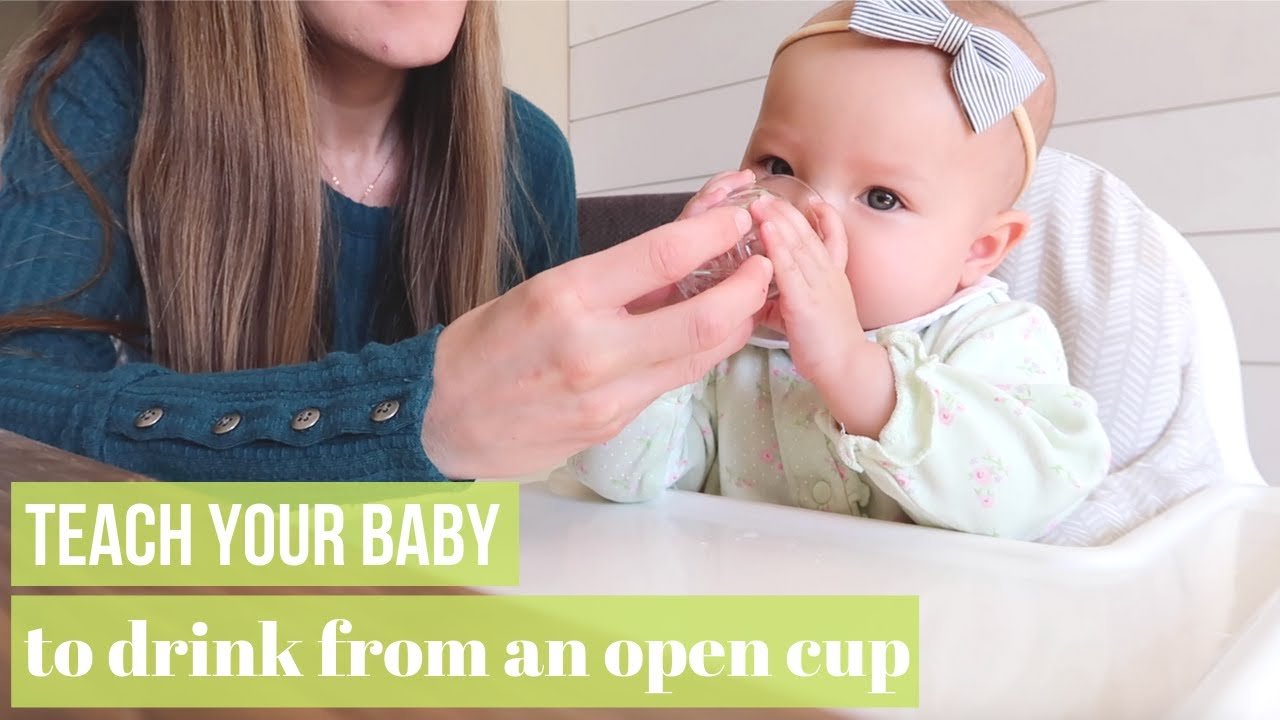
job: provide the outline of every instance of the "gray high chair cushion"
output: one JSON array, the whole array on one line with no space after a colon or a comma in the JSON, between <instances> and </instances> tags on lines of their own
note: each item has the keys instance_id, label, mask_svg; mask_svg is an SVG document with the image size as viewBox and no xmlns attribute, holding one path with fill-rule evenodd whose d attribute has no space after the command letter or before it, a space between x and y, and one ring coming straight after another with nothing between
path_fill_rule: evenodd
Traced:
<instances>
[{"instance_id":1,"label":"gray high chair cushion","mask_svg":"<svg viewBox=\"0 0 1280 720\"><path fill-rule=\"evenodd\" d=\"M1097 398L1100 415L1112 443L1111 474L1093 494L1041 541L1085 546L1106 543L1226 474L1204 405L1200 362L1193 350L1194 323L1186 284L1170 253L1170 243L1186 241L1137 199L1127 186L1103 169L1069 154L1045 147L1029 190L1018 205L1033 217L1033 228L994 275L1009 283L1011 296L1041 304L1055 321L1063 339L1073 382ZM585 198L579 200L583 252L595 252L675 218L689 193Z\"/></svg>"}]
</instances>

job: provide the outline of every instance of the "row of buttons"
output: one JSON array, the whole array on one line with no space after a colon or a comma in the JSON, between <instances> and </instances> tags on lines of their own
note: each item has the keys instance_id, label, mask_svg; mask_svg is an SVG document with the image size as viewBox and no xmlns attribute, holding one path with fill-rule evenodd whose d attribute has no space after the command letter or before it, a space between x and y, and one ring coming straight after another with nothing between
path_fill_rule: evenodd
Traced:
<instances>
[{"instance_id":1,"label":"row of buttons","mask_svg":"<svg viewBox=\"0 0 1280 720\"><path fill-rule=\"evenodd\" d=\"M310 429L318 423L322 412L316 408L307 408L296 413L291 420L290 426L293 430L301 432ZM396 416L400 408L400 402L396 400L385 400L374 406L370 413L370 420L376 423L386 422ZM212 426L211 431L216 435L223 435L233 431L240 425L243 416L237 412L231 412L218 419ZM143 429L155 426L165 414L162 407L153 407L139 413L134 422L135 427Z\"/></svg>"}]
</instances>

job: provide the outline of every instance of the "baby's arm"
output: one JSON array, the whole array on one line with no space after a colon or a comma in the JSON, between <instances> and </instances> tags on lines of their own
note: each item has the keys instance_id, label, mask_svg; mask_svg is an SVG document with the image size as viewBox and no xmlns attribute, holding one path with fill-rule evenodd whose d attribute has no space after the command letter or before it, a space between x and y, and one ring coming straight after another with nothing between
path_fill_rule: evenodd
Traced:
<instances>
[{"instance_id":1,"label":"baby's arm","mask_svg":"<svg viewBox=\"0 0 1280 720\"><path fill-rule=\"evenodd\" d=\"M828 416L819 419L838 457L895 500L916 523L974 533L1024 539L1036 539L1078 504L1104 478L1109 461L1109 445L1091 397L1070 385L1064 354L1057 331L1041 307L1009 301L939 327L929 349L915 332L892 332L880 342L887 347L895 377L897 404L879 439L847 435Z\"/></svg>"},{"instance_id":2,"label":"baby's arm","mask_svg":"<svg viewBox=\"0 0 1280 720\"><path fill-rule=\"evenodd\" d=\"M664 490L678 484L682 489L701 490L715 453L714 418L714 383L709 376L702 381L668 392L653 402L614 439L581 452L569 460L568 467L577 479L605 498L618 502L639 502L652 499Z\"/></svg>"}]
</instances>

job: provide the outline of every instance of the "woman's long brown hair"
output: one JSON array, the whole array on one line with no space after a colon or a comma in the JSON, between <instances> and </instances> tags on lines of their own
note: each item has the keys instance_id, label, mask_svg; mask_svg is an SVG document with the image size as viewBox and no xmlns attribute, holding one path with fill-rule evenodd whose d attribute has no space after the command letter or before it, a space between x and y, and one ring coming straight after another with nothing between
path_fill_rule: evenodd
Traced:
<instances>
[{"instance_id":1,"label":"woman's long brown hair","mask_svg":"<svg viewBox=\"0 0 1280 720\"><path fill-rule=\"evenodd\" d=\"M32 126L89 199L101 222L104 244L101 266L73 295L94 284L106 271L116 230L128 230L146 294L146 328L131 328L112 319L79 317L56 308L66 295L0 318L0 332L55 328L147 336L154 361L182 372L224 371L302 362L323 356L330 301L326 296L326 197L319 176L311 104L311 66L306 25L295 2L219 0L215 2L59 3L49 10L40 28L12 55L4 89L10 113L41 62L50 61L35 87ZM383 309L384 340L395 340L452 319L498 295L502 271L516 259L506 204L507 113L493 3L469 3L453 53L439 65L411 71L400 113L407 155L396 203L398 258ZM54 80L69 67L86 39L105 28L122 29L138 39L143 69L143 100L128 178L126 218L113 217L107 202L56 136L48 116L48 99Z\"/></svg>"}]
</instances>

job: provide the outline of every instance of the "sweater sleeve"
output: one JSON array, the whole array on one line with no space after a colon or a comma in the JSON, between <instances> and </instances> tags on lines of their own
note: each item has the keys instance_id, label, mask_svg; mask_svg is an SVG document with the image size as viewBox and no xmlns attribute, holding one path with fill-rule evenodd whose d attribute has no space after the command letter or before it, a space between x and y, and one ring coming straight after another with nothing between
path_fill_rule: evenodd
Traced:
<instances>
[{"instance_id":1,"label":"sweater sleeve","mask_svg":"<svg viewBox=\"0 0 1280 720\"><path fill-rule=\"evenodd\" d=\"M422 417L431 393L437 329L393 345L370 345L358 353L335 353L320 361L270 369L207 374L180 374L147 362L121 364L112 338L87 332L22 331L0 336L0 426L67 450L165 480L443 480L423 451L420 440ZM102 226L86 194L77 187L36 132L31 119L33 82L16 107L16 118L0 163L5 181L0 189L0 315L49 301L81 286L92 277L103 255ZM143 322L144 302L136 265L123 224L126 181L141 95L136 64L119 40L105 35L93 38L52 88L47 108L57 138L105 197L113 217L115 243L102 278L59 306L89 317Z\"/></svg>"}]
</instances>

